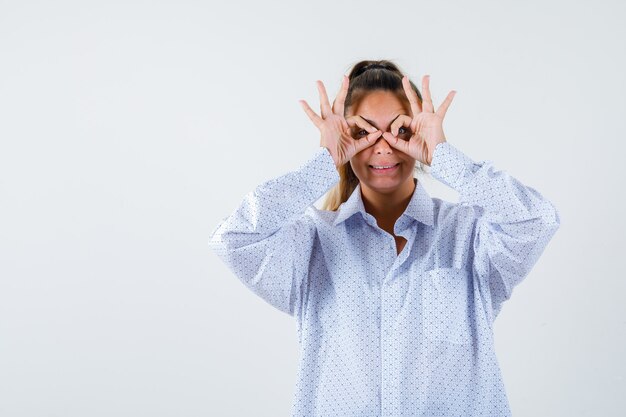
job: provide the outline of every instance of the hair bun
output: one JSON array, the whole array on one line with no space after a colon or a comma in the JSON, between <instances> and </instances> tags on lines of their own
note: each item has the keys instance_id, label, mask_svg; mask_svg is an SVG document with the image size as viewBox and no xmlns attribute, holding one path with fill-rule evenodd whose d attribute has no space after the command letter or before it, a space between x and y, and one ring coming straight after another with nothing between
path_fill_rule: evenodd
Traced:
<instances>
[{"instance_id":1,"label":"hair bun","mask_svg":"<svg viewBox=\"0 0 626 417\"><path fill-rule=\"evenodd\" d=\"M379 61L362 61L356 64L351 71L350 78L355 78L361 75L370 70L378 69L397 74L401 76L402 75L398 67L392 62L385 60L381 60Z\"/></svg>"},{"instance_id":2,"label":"hair bun","mask_svg":"<svg viewBox=\"0 0 626 417\"><path fill-rule=\"evenodd\" d=\"M372 69L383 69L388 70L390 69L386 66L378 63L372 63L374 64L370 64L364 67L363 70L364 71Z\"/></svg>"}]
</instances>

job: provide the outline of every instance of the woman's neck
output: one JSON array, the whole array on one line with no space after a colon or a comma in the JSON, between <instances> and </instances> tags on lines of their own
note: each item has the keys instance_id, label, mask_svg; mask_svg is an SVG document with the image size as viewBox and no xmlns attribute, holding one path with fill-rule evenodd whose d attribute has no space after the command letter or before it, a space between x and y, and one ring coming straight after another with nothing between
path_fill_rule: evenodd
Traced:
<instances>
[{"instance_id":1,"label":"woman's neck","mask_svg":"<svg viewBox=\"0 0 626 417\"><path fill-rule=\"evenodd\" d=\"M363 203L366 211L375 218L379 227L394 236L393 229L396 221L404 212L410 201L416 186L415 180L411 177L411 181L407 181L395 190L388 193L381 193L371 189L361 183L361 191Z\"/></svg>"}]
</instances>

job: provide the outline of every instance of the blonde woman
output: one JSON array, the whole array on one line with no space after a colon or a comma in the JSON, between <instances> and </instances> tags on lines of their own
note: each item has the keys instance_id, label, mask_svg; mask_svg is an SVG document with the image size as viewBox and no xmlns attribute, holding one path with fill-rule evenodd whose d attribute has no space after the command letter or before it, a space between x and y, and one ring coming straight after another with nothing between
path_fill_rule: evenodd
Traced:
<instances>
[{"instance_id":1,"label":"blonde woman","mask_svg":"<svg viewBox=\"0 0 626 417\"><path fill-rule=\"evenodd\" d=\"M504 301L510 299L513 289L529 272L560 225L557 209L538 192L498 169L488 160L476 162L446 140L442 123L455 94L452 90L436 110L431 98L428 75L422 79L422 93L392 61L359 61L344 78L340 92L331 106L323 83L318 81L321 109L319 116L304 100L301 107L321 133L320 148L300 168L259 185L211 233L209 245L247 287L270 304L297 319L301 356L292 416L509 416L510 410L494 348L493 323ZM413 173L428 165L431 176L460 192L458 204L430 197ZM326 194L326 202L321 211L312 204Z\"/></svg>"}]
</instances>

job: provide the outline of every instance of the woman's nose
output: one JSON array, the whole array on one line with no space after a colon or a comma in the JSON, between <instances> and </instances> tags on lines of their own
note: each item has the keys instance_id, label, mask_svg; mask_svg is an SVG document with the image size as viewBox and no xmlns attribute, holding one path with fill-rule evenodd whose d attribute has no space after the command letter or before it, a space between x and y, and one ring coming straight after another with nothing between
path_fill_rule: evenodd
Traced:
<instances>
[{"instance_id":1,"label":"woman's nose","mask_svg":"<svg viewBox=\"0 0 626 417\"><path fill-rule=\"evenodd\" d=\"M374 152L379 153L390 153L392 152L392 148L386 140L381 136L373 146L374 146Z\"/></svg>"}]
</instances>

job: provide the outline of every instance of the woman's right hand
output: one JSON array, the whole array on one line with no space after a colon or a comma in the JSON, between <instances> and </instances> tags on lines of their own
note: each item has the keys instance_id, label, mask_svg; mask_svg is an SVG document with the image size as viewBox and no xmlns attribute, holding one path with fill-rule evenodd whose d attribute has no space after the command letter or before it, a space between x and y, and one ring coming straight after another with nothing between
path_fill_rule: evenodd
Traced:
<instances>
[{"instance_id":1,"label":"woman's right hand","mask_svg":"<svg viewBox=\"0 0 626 417\"><path fill-rule=\"evenodd\" d=\"M337 168L348 162L353 156L362 150L374 144L383 133L372 126L360 116L356 115L344 118L344 103L347 95L349 80L344 74L341 89L331 108L323 82L318 80L317 84L320 96L321 117L316 114L304 100L299 100L305 112L321 133L320 146L328 148ZM357 139L353 138L351 131L357 131ZM359 134L364 130L370 134Z\"/></svg>"}]
</instances>

